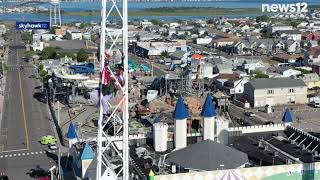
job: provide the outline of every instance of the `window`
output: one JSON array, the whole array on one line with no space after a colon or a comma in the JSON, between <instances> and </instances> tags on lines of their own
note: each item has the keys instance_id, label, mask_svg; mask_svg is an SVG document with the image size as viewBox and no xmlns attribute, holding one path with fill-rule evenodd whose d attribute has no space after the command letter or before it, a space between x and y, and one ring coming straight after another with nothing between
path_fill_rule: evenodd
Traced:
<instances>
[{"instance_id":1,"label":"window","mask_svg":"<svg viewBox=\"0 0 320 180\"><path fill-rule=\"evenodd\" d=\"M295 91L295 90L291 88L290 90L289 88L289 93L294 93Z\"/></svg>"},{"instance_id":2,"label":"window","mask_svg":"<svg viewBox=\"0 0 320 180\"><path fill-rule=\"evenodd\" d=\"M267 90L267 94L274 94L274 90Z\"/></svg>"}]
</instances>

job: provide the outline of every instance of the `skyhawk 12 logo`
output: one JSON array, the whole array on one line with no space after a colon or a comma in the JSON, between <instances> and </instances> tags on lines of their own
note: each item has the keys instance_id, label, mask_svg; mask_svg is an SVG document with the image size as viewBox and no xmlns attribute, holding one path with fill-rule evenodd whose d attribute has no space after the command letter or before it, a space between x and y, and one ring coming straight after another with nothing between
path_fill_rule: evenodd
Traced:
<instances>
[{"instance_id":1,"label":"skyhawk 12 logo","mask_svg":"<svg viewBox=\"0 0 320 180\"><path fill-rule=\"evenodd\" d=\"M49 29L50 27L50 23L48 22L16 22L16 29L21 30L25 30L40 29Z\"/></svg>"},{"instance_id":2,"label":"skyhawk 12 logo","mask_svg":"<svg viewBox=\"0 0 320 180\"><path fill-rule=\"evenodd\" d=\"M309 5L305 2L301 3L289 4L262 4L262 12L270 12L275 13L279 12L282 13L289 13L287 12L294 13L301 13L308 12L307 8L308 6Z\"/></svg>"}]
</instances>

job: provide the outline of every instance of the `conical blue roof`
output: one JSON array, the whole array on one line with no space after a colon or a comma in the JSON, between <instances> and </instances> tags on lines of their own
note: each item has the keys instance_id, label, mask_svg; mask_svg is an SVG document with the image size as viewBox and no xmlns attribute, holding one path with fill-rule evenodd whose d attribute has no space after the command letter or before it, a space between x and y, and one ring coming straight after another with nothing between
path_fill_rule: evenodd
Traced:
<instances>
[{"instance_id":1,"label":"conical blue roof","mask_svg":"<svg viewBox=\"0 0 320 180\"><path fill-rule=\"evenodd\" d=\"M185 119L188 118L189 114L188 116L188 112L185 106L182 96L179 96L178 100L176 104L175 111L173 113L173 118L179 120Z\"/></svg>"},{"instance_id":2,"label":"conical blue roof","mask_svg":"<svg viewBox=\"0 0 320 180\"><path fill-rule=\"evenodd\" d=\"M215 105L213 103L211 95L207 95L205 102L202 109L201 116L206 117L213 117L217 115L217 113L215 109Z\"/></svg>"},{"instance_id":3,"label":"conical blue roof","mask_svg":"<svg viewBox=\"0 0 320 180\"><path fill-rule=\"evenodd\" d=\"M74 126L72 122L71 122L69 126L67 134L67 138L72 139L77 138L77 134Z\"/></svg>"},{"instance_id":4,"label":"conical blue roof","mask_svg":"<svg viewBox=\"0 0 320 180\"><path fill-rule=\"evenodd\" d=\"M282 121L286 123L291 122L292 122L293 118L292 120L292 116L290 110L287 108L283 116Z\"/></svg>"},{"instance_id":5,"label":"conical blue roof","mask_svg":"<svg viewBox=\"0 0 320 180\"><path fill-rule=\"evenodd\" d=\"M94 159L94 153L91 147L86 142L85 146L80 154L80 160L83 160Z\"/></svg>"}]
</instances>

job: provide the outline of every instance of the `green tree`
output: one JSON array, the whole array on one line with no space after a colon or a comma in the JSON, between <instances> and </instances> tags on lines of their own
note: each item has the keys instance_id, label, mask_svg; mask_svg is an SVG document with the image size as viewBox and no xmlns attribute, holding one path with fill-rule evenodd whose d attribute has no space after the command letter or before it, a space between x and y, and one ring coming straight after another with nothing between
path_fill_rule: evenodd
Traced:
<instances>
[{"instance_id":1,"label":"green tree","mask_svg":"<svg viewBox=\"0 0 320 180\"><path fill-rule=\"evenodd\" d=\"M165 51L161 52L161 57L166 58L168 58L170 56L168 52L169 51Z\"/></svg>"},{"instance_id":2,"label":"green tree","mask_svg":"<svg viewBox=\"0 0 320 180\"><path fill-rule=\"evenodd\" d=\"M55 34L55 30L60 28L58 27L54 27L56 26L52 27L51 26L50 32L51 34Z\"/></svg>"},{"instance_id":3,"label":"green tree","mask_svg":"<svg viewBox=\"0 0 320 180\"><path fill-rule=\"evenodd\" d=\"M257 70L253 72L254 76L254 78L269 78L269 76L261 71Z\"/></svg>"},{"instance_id":4,"label":"green tree","mask_svg":"<svg viewBox=\"0 0 320 180\"><path fill-rule=\"evenodd\" d=\"M32 57L35 53L34 51L25 51L25 53L24 53L26 57L26 58L31 59Z\"/></svg>"},{"instance_id":5,"label":"green tree","mask_svg":"<svg viewBox=\"0 0 320 180\"><path fill-rule=\"evenodd\" d=\"M262 22L269 22L270 21L270 17L266 15L261 15L263 16L258 16L256 17L256 21L257 23Z\"/></svg>"},{"instance_id":6,"label":"green tree","mask_svg":"<svg viewBox=\"0 0 320 180\"><path fill-rule=\"evenodd\" d=\"M196 28L195 28L191 30L191 34L195 34L199 35L199 30Z\"/></svg>"},{"instance_id":7,"label":"green tree","mask_svg":"<svg viewBox=\"0 0 320 180\"><path fill-rule=\"evenodd\" d=\"M77 55L77 61L79 62L83 62L87 60L88 58L88 54L86 52L82 47L78 52Z\"/></svg>"},{"instance_id":8,"label":"green tree","mask_svg":"<svg viewBox=\"0 0 320 180\"><path fill-rule=\"evenodd\" d=\"M31 44L32 38L32 32L26 31L27 32L23 32L21 35L21 37L24 42L29 44L30 42Z\"/></svg>"},{"instance_id":9,"label":"green tree","mask_svg":"<svg viewBox=\"0 0 320 180\"><path fill-rule=\"evenodd\" d=\"M55 48L53 47L45 47L41 53L40 57L42 57L40 58L44 60L47 59L55 59L57 57L57 53Z\"/></svg>"},{"instance_id":10,"label":"green tree","mask_svg":"<svg viewBox=\"0 0 320 180\"><path fill-rule=\"evenodd\" d=\"M294 68L299 71L303 74L310 74L311 72L305 69L299 68Z\"/></svg>"},{"instance_id":11,"label":"green tree","mask_svg":"<svg viewBox=\"0 0 320 180\"><path fill-rule=\"evenodd\" d=\"M209 19L205 22L208 24L214 24L214 19Z\"/></svg>"},{"instance_id":12,"label":"green tree","mask_svg":"<svg viewBox=\"0 0 320 180\"><path fill-rule=\"evenodd\" d=\"M63 58L67 56L68 57L72 58L74 61L76 58L75 54L67 52L61 52L58 54L58 58Z\"/></svg>"},{"instance_id":13,"label":"green tree","mask_svg":"<svg viewBox=\"0 0 320 180\"><path fill-rule=\"evenodd\" d=\"M44 68L43 64L41 62L38 66L38 71L41 72Z\"/></svg>"},{"instance_id":14,"label":"green tree","mask_svg":"<svg viewBox=\"0 0 320 180\"><path fill-rule=\"evenodd\" d=\"M43 70L41 70L39 74L42 81L43 82L47 82L51 77L52 76L48 75L47 71Z\"/></svg>"},{"instance_id":15,"label":"green tree","mask_svg":"<svg viewBox=\"0 0 320 180\"><path fill-rule=\"evenodd\" d=\"M267 29L265 28L262 30L261 31L262 35L261 33L262 38L272 38L272 33L267 31Z\"/></svg>"},{"instance_id":16,"label":"green tree","mask_svg":"<svg viewBox=\"0 0 320 180\"><path fill-rule=\"evenodd\" d=\"M156 19L151 19L150 22L154 25L160 25L160 21Z\"/></svg>"},{"instance_id":17,"label":"green tree","mask_svg":"<svg viewBox=\"0 0 320 180\"><path fill-rule=\"evenodd\" d=\"M2 35L3 38L6 42L9 38L10 34L7 32L3 34Z\"/></svg>"}]
</instances>

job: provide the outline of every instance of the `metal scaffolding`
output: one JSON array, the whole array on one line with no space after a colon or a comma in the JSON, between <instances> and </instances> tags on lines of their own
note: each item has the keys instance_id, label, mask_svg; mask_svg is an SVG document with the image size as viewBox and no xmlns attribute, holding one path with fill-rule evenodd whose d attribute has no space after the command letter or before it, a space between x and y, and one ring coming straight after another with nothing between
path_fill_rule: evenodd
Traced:
<instances>
[{"instance_id":1,"label":"metal scaffolding","mask_svg":"<svg viewBox=\"0 0 320 180\"><path fill-rule=\"evenodd\" d=\"M128 121L129 117L128 108L128 23L127 0L122 0L122 6L120 0L112 0L108 1L111 5L107 6L107 0L102 0L102 6L101 17L102 15L101 28L100 55L100 71L101 75L100 92L100 111L98 125L97 150L97 169L96 178L97 180L110 179L118 179L129 180L129 155L128 132ZM118 87L117 95L119 100L117 101L116 105L110 105L111 113L107 115L103 113L103 84L106 80L105 71L109 74L111 78L114 77L114 85ZM114 68L115 64L106 59L111 53L116 51L118 52L122 51L121 65L123 68L123 84L116 76L115 70ZM109 35L107 31L107 26L111 25L108 21L112 13L112 19L116 19L115 14L122 21L121 30L116 36ZM118 159L116 159L122 163L115 164L111 161L108 153L111 151L117 154ZM113 136L122 136L122 148L118 148L120 142L114 142ZM113 126L113 133L106 132L107 126ZM122 42L117 41L122 35ZM112 26L118 28L120 24ZM108 47L106 50L106 44L107 43Z\"/></svg>"}]
</instances>

